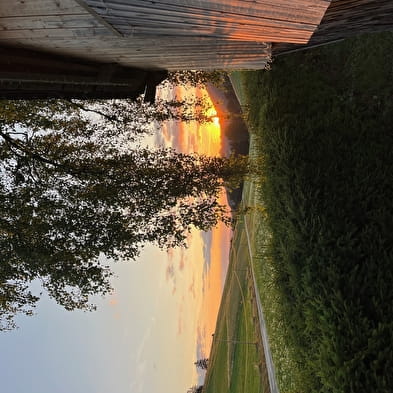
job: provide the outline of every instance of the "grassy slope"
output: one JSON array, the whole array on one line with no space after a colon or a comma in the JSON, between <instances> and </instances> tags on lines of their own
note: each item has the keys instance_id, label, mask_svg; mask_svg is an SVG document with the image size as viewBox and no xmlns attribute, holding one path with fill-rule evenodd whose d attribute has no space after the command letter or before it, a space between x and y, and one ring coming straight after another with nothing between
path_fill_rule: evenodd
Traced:
<instances>
[{"instance_id":1,"label":"grassy slope","mask_svg":"<svg viewBox=\"0 0 393 393\"><path fill-rule=\"evenodd\" d=\"M254 232L260 231L262 219L267 214L266 222L272 235L270 241L265 234L254 242L267 242L268 250L256 246L260 281L266 285L262 295L266 303L268 321L282 392L393 392L393 268L393 34L382 34L357 39L276 59L271 71L244 74L244 83L247 91L250 122L264 175L256 192L256 201L259 206L260 220L253 223Z\"/></svg>"},{"instance_id":2,"label":"grassy slope","mask_svg":"<svg viewBox=\"0 0 393 393\"><path fill-rule=\"evenodd\" d=\"M238 228L235 232L232 244L229 267L218 317L209 363L209 367L204 385L204 393L234 392L262 393L264 388L263 364L260 363L263 356L259 335L256 329L254 317L256 313L254 307L253 296L250 290L250 282L248 253L243 229Z\"/></svg>"}]
</instances>

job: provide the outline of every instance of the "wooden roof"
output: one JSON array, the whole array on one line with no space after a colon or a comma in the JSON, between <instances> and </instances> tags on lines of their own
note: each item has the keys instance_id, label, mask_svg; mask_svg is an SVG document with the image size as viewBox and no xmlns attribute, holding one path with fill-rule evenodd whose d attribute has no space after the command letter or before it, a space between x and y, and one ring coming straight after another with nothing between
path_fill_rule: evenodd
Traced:
<instances>
[{"instance_id":1,"label":"wooden roof","mask_svg":"<svg viewBox=\"0 0 393 393\"><path fill-rule=\"evenodd\" d=\"M330 2L329 0L255 0L251 1L237 0L157 0L153 1L139 0L79 0L84 2L102 18L123 35L132 37L152 35L156 37L194 37L195 41L199 37L224 38L232 41L261 42L279 42L306 43L314 32L322 18Z\"/></svg>"},{"instance_id":2,"label":"wooden roof","mask_svg":"<svg viewBox=\"0 0 393 393\"><path fill-rule=\"evenodd\" d=\"M216 69L263 68L270 56L270 41L306 43L320 21L329 3L325 0L255 0L251 1L237 0L78 0L0 0L0 46L24 48L97 62L116 64L147 69Z\"/></svg>"}]
</instances>

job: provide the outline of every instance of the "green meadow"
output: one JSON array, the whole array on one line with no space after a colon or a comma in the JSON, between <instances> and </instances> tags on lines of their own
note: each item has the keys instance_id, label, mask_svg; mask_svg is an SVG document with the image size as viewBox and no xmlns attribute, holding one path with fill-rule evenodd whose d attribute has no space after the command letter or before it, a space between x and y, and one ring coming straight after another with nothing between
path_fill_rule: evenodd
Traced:
<instances>
[{"instance_id":1,"label":"green meadow","mask_svg":"<svg viewBox=\"0 0 393 393\"><path fill-rule=\"evenodd\" d=\"M241 98L251 135L250 156L254 170L245 184L243 202L232 244L231 260L215 337L242 337L242 341L256 341L252 307L243 306L252 302L252 292L248 290L249 273L241 267L248 262L244 236L244 224L249 227L253 252L252 262L256 272L279 386L281 393L325 392L393 392L393 85L393 34L386 33L359 37L335 44L276 58L270 71L238 72L231 75ZM260 348L216 340L213 345L210 366L205 385L205 392L252 392L262 391L264 375Z\"/></svg>"},{"instance_id":2,"label":"green meadow","mask_svg":"<svg viewBox=\"0 0 393 393\"><path fill-rule=\"evenodd\" d=\"M238 220L232 243L229 266L216 326L215 334L212 338L213 342L209 361L209 365L204 385L204 392L210 393L233 392L261 393L266 392L267 382L265 367L263 360L264 356L257 320L257 312L252 284L249 254L243 220Z\"/></svg>"}]
</instances>

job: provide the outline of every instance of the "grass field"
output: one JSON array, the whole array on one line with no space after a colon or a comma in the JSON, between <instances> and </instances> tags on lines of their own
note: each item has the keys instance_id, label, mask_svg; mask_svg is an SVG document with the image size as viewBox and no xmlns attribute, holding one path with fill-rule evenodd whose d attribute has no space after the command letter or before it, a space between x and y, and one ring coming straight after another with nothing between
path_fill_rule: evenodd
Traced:
<instances>
[{"instance_id":1,"label":"grass field","mask_svg":"<svg viewBox=\"0 0 393 393\"><path fill-rule=\"evenodd\" d=\"M244 204L251 207L248 220L254 246L254 266L257 271L272 350L281 392L393 392L393 206L393 34L379 34L355 39L276 59L270 71L243 73L237 84L243 90L239 97L245 97L252 138L251 155L260 173L251 177L245 188Z\"/></svg>"},{"instance_id":2,"label":"grass field","mask_svg":"<svg viewBox=\"0 0 393 393\"><path fill-rule=\"evenodd\" d=\"M263 349L257 321L257 313L252 285L252 281L245 232L243 228L244 222L240 220L237 225L232 242L230 261L215 333L213 339L213 343L209 361L209 366L204 385L204 393L225 393L229 392L238 393L263 393L267 391L267 378L263 360Z\"/></svg>"}]
</instances>

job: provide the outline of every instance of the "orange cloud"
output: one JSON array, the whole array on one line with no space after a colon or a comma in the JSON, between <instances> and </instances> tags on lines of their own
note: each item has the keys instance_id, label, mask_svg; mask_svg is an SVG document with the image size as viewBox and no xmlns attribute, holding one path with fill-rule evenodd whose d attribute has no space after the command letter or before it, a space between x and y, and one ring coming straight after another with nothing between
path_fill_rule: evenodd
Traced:
<instances>
[{"instance_id":1,"label":"orange cloud","mask_svg":"<svg viewBox=\"0 0 393 393\"><path fill-rule=\"evenodd\" d=\"M178 324L177 335L180 336L182 334L183 330L183 322L181 318L178 319Z\"/></svg>"},{"instance_id":2,"label":"orange cloud","mask_svg":"<svg viewBox=\"0 0 393 393\"><path fill-rule=\"evenodd\" d=\"M169 249L165 252L167 252L167 256L169 261L172 261L174 257L174 249L170 248L172 249Z\"/></svg>"},{"instance_id":3,"label":"orange cloud","mask_svg":"<svg viewBox=\"0 0 393 393\"><path fill-rule=\"evenodd\" d=\"M196 298L195 287L195 278L193 275L193 279L192 282L189 287L188 290L192 295L194 299Z\"/></svg>"},{"instance_id":4,"label":"orange cloud","mask_svg":"<svg viewBox=\"0 0 393 393\"><path fill-rule=\"evenodd\" d=\"M186 258L184 253L182 250L180 259L179 263L179 267L178 265L180 271L182 271L184 268L185 264L185 260Z\"/></svg>"},{"instance_id":5,"label":"orange cloud","mask_svg":"<svg viewBox=\"0 0 393 393\"><path fill-rule=\"evenodd\" d=\"M111 296L108 301L109 305L112 306L117 306L119 302L117 298L118 297L112 296Z\"/></svg>"},{"instance_id":6,"label":"orange cloud","mask_svg":"<svg viewBox=\"0 0 393 393\"><path fill-rule=\"evenodd\" d=\"M174 266L173 264L169 264L167 267L166 272L166 279L168 282L171 278L173 280L175 277L175 271Z\"/></svg>"}]
</instances>

